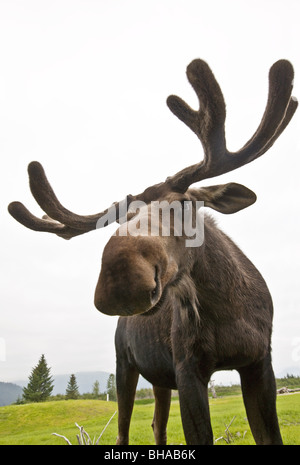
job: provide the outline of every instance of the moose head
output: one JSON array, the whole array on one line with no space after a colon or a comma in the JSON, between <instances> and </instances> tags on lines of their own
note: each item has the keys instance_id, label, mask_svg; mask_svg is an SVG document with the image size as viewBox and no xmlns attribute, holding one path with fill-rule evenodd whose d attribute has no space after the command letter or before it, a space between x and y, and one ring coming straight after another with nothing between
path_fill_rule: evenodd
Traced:
<instances>
[{"instance_id":1,"label":"moose head","mask_svg":"<svg viewBox=\"0 0 300 465\"><path fill-rule=\"evenodd\" d=\"M100 213L86 216L77 215L64 207L56 197L39 162L31 162L28 168L31 192L46 215L40 219L31 214L21 202L14 202L9 205L9 212L20 223L33 230L54 233L66 240L117 221L120 225L103 250L102 266L95 292L94 302L98 310L109 315L120 315L116 336L117 366L117 385L119 409L119 444L126 444L137 378L140 372L153 384L156 402L153 426L157 443L166 443L166 429L171 389L178 388L184 432L188 444L212 443L207 400L207 386L212 372L222 369L237 369L241 377L244 400L251 428L257 443L281 443L275 404L276 390L271 363L272 300L264 280L252 264L226 235L221 232L210 217L201 215L204 206L225 214L234 213L253 204L256 200L255 194L243 185L231 183L206 187L192 187L195 183L230 172L259 158L271 147L290 122L297 107L297 100L291 96L294 75L292 66L287 60L279 60L270 68L268 101L262 119L254 135L241 149L235 152L228 151L225 138L225 104L220 87L206 62L197 58L187 67L187 77L199 98L199 110L193 110L180 98L172 95L166 100L170 110L199 137L204 153L204 160L185 168L158 184L148 187L140 194L129 196Z\"/></svg>"}]
</instances>

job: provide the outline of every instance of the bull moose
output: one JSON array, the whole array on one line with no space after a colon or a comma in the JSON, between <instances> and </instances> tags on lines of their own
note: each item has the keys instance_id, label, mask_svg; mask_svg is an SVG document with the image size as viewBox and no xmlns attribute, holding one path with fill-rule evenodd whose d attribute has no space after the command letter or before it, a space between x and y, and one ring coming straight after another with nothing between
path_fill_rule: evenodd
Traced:
<instances>
[{"instance_id":1,"label":"bull moose","mask_svg":"<svg viewBox=\"0 0 300 465\"><path fill-rule=\"evenodd\" d=\"M232 171L258 158L270 148L289 123L297 107L297 101L291 94L294 74L292 65L286 60L279 60L270 68L268 98L265 111L260 124L252 138L237 152L227 151L225 136L225 104L221 90L211 70L205 61L196 58L187 68L187 78L197 94L200 106L197 112L174 94L166 100L170 110L198 136L203 147L204 157L202 161L186 168L137 195L129 195L122 201L95 215L80 216L63 207L53 191L39 162L30 163L28 169L32 194L46 214L42 219L35 217L19 201L9 204L9 212L18 221L32 230L54 233L63 238L68 239L117 221L120 225L103 250L101 273L96 286L94 302L97 309L106 315L119 315L115 339L117 361L116 374L118 405L118 433L117 444L128 444L130 422L138 376L143 375L153 386L155 398L155 411L152 425L156 444L166 444L171 389L178 389L183 429L187 444L213 444L213 435L210 420L208 398L208 383L213 373L219 370L236 369L240 376L244 402L251 430L257 444L282 444L276 409L276 389L271 360L272 300L266 284L260 273L230 238L220 230L202 205L228 215L254 204L256 195L243 185L232 183L207 187L191 188L194 183ZM188 244L189 234L182 228L178 233L178 218L183 222L188 211L194 235L200 227L204 230L201 245ZM169 222L168 234L164 234L164 209L174 203L181 208L168 208ZM201 211L201 224L197 221ZM159 208L158 216L152 215ZM136 202L139 208L131 208Z\"/></svg>"}]
</instances>

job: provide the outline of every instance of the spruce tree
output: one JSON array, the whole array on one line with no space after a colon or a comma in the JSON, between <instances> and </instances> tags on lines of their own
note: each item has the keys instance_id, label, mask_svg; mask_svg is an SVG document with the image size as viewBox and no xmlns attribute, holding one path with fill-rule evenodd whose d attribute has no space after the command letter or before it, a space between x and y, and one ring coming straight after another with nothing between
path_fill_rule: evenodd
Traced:
<instances>
[{"instance_id":1,"label":"spruce tree","mask_svg":"<svg viewBox=\"0 0 300 465\"><path fill-rule=\"evenodd\" d=\"M114 374L110 374L107 383L107 394L109 394L109 400L114 401L117 399L116 390L115 376Z\"/></svg>"},{"instance_id":2,"label":"spruce tree","mask_svg":"<svg viewBox=\"0 0 300 465\"><path fill-rule=\"evenodd\" d=\"M93 386L92 394L94 399L98 399L100 395L100 385L98 380L96 380Z\"/></svg>"},{"instance_id":3,"label":"spruce tree","mask_svg":"<svg viewBox=\"0 0 300 465\"><path fill-rule=\"evenodd\" d=\"M79 389L77 383L76 378L74 374L71 374L66 391L66 399L78 399L79 395Z\"/></svg>"},{"instance_id":4,"label":"spruce tree","mask_svg":"<svg viewBox=\"0 0 300 465\"><path fill-rule=\"evenodd\" d=\"M44 355L42 355L36 367L33 368L30 376L29 377L29 382L27 386L23 388L23 399L27 402L41 402L46 401L51 394L54 387L52 378L50 374L50 368L48 368L46 360Z\"/></svg>"}]
</instances>

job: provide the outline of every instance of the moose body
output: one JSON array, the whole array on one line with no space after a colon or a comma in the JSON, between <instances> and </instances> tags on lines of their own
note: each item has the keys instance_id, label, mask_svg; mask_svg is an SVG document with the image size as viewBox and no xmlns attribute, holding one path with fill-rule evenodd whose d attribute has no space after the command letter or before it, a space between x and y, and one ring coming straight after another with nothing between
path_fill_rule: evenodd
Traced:
<instances>
[{"instance_id":1,"label":"moose body","mask_svg":"<svg viewBox=\"0 0 300 465\"><path fill-rule=\"evenodd\" d=\"M147 312L141 314L119 318L116 336L116 345L118 361L124 353L126 360L154 385L176 389L176 364L181 360L188 360L191 355L197 360L195 370L199 370L203 379L209 380L214 371L241 368L269 355L273 311L272 300L266 284L259 272L234 243L215 226L214 222L206 220L206 228L211 231L205 235L205 246L198 249L192 269L186 277L184 271L179 278L165 289L164 294L157 305ZM180 280L194 283L191 288L187 288L184 282L182 288ZM196 310L189 304L193 299L197 302ZM210 267L213 262L218 264L217 267ZM221 238L221 243L216 241Z\"/></svg>"},{"instance_id":2,"label":"moose body","mask_svg":"<svg viewBox=\"0 0 300 465\"><path fill-rule=\"evenodd\" d=\"M194 183L232 171L258 158L270 148L289 123L297 107L297 101L291 94L294 75L292 65L287 60L279 60L270 68L268 101L259 127L250 140L236 153L227 151L224 128L226 113L222 92L211 70L203 60L196 59L187 67L187 76L199 99L200 107L196 112L177 96L170 96L167 102L170 110L197 135L204 149L204 158L201 162L183 169L162 183L151 186L137 196L128 195L126 199L97 214L84 216L78 215L64 208L56 197L39 162L31 162L28 169L32 194L46 214L42 219L35 217L19 201L9 204L9 212L20 223L33 230L54 233L66 240L106 225L116 220L122 224L104 248L100 275L96 286L94 300L96 308L104 314L120 316L115 337L117 361L117 389L119 416L118 444L128 444L130 422L139 372L154 385L155 403L153 426L156 444L166 444L166 431L172 389L178 389L183 428L187 444L213 444L213 436L209 415L208 394L208 382L215 371L234 368L240 373L243 396L250 427L257 444L282 444L276 410L276 389L271 360L272 300L265 281L255 267L232 241L217 226L207 212L199 223L202 205L225 214L234 213L253 204L256 200L255 194L244 186L234 183L196 188L190 188ZM203 225L203 240L196 247L189 232L181 224L186 225L186 217L190 220L191 230L196 236ZM164 202L158 215L154 207L153 202ZM168 229L164 220L165 209L169 215ZM138 209L131 208L138 201Z\"/></svg>"},{"instance_id":3,"label":"moose body","mask_svg":"<svg viewBox=\"0 0 300 465\"><path fill-rule=\"evenodd\" d=\"M205 217L205 243L200 247L189 251L189 267L184 267L177 279L166 288L158 304L146 313L119 318L115 339L117 359L117 387L120 419L119 444L127 444L129 422L139 373L153 384L156 400L161 395L166 396L156 411L153 426L157 443L161 444L166 442L166 422L168 417L171 389L178 389L185 437L189 444L212 443L212 434L209 417L207 386L212 374L217 370L236 369L240 372L242 381L248 379L252 380L251 392L244 392L246 409L254 436L258 443L281 442L275 408L276 390L271 364L270 345L273 310L271 296L261 275L235 244L218 228L210 217ZM272 406L271 410L265 409L266 404ZM190 302L195 302L194 309ZM263 424L268 426L264 431ZM164 421L160 422L161 414Z\"/></svg>"}]
</instances>

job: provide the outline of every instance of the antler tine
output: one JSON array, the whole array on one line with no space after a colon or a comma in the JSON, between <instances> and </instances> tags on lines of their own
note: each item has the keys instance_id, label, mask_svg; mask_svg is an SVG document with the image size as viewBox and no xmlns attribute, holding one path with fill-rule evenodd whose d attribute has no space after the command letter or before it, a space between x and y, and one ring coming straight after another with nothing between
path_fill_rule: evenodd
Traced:
<instances>
[{"instance_id":1,"label":"antler tine","mask_svg":"<svg viewBox=\"0 0 300 465\"><path fill-rule=\"evenodd\" d=\"M29 212L25 206L19 202L12 202L8 207L9 213L20 223L32 230L54 233L63 238L69 239L75 236L83 234L97 228L106 226L112 222L119 219L120 209L121 202L115 204L102 212L97 214L84 216L78 215L65 208L58 200L46 176L43 168L40 163L35 161L29 164L28 169L31 191L35 199L46 214L42 219L38 218ZM127 196L125 200L127 206L129 201L131 200L131 196ZM122 203L122 210L124 210L124 200ZM101 224L97 221L102 218Z\"/></svg>"},{"instance_id":2,"label":"antler tine","mask_svg":"<svg viewBox=\"0 0 300 465\"><path fill-rule=\"evenodd\" d=\"M31 191L35 199L44 212L51 218L65 225L71 226L73 228L88 231L94 229L101 214L83 216L75 214L64 207L62 205L58 200L46 176L42 165L38 162L34 161L29 164L28 171Z\"/></svg>"},{"instance_id":3,"label":"antler tine","mask_svg":"<svg viewBox=\"0 0 300 465\"><path fill-rule=\"evenodd\" d=\"M65 239L69 239L75 236L86 233L82 230L78 230L57 222L51 219L52 218L42 219L38 218L31 213L22 203L18 202L13 202L9 204L8 209L9 213L20 223L31 230L44 232L53 233Z\"/></svg>"},{"instance_id":4,"label":"antler tine","mask_svg":"<svg viewBox=\"0 0 300 465\"><path fill-rule=\"evenodd\" d=\"M224 126L226 114L225 103L220 87L207 63L202 60L198 59L191 62L187 68L187 76L198 97L200 107L198 111L192 109L179 97L172 95L168 97L167 103L171 111L193 131L199 138L203 145L205 158L209 152L216 151L220 146L223 151L225 144L225 139Z\"/></svg>"},{"instance_id":5,"label":"antler tine","mask_svg":"<svg viewBox=\"0 0 300 465\"><path fill-rule=\"evenodd\" d=\"M198 111L192 110L183 100L176 96L169 96L167 103L172 112L197 134L202 144L204 151L204 158L202 162L186 168L167 180L175 191L185 192L190 185L201 180L223 174L249 163L263 154L270 148L288 124L297 108L298 102L291 94L294 74L292 65L286 60L280 60L271 67L269 74L269 91L267 105L259 127L251 139L238 152L229 152L226 147L225 131L224 127L226 114L225 104L221 90L213 74L208 66L204 61L199 59L192 62L187 69L187 76L199 99L200 107Z\"/></svg>"},{"instance_id":6,"label":"antler tine","mask_svg":"<svg viewBox=\"0 0 300 465\"><path fill-rule=\"evenodd\" d=\"M271 68L269 74L269 91L267 105L261 122L257 130L253 136L240 151L235 153L240 157L245 158L247 163L260 156L268 150L283 131L288 124L297 108L298 104L297 100L291 96L293 85L294 73L293 68L290 62L286 60L278 60Z\"/></svg>"}]
</instances>

